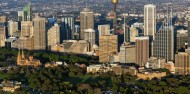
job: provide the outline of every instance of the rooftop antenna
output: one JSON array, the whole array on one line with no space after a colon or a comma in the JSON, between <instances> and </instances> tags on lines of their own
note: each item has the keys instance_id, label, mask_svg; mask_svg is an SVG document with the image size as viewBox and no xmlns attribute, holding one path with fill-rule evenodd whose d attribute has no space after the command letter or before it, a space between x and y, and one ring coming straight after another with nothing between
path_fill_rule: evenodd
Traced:
<instances>
[{"instance_id":1,"label":"rooftop antenna","mask_svg":"<svg viewBox=\"0 0 190 94\"><path fill-rule=\"evenodd\" d=\"M85 0L86 7L85 5L86 9L87 7L87 0Z\"/></svg>"},{"instance_id":2,"label":"rooftop antenna","mask_svg":"<svg viewBox=\"0 0 190 94\"><path fill-rule=\"evenodd\" d=\"M124 43L126 43L126 24L125 15L123 13L124 19Z\"/></svg>"}]
</instances>

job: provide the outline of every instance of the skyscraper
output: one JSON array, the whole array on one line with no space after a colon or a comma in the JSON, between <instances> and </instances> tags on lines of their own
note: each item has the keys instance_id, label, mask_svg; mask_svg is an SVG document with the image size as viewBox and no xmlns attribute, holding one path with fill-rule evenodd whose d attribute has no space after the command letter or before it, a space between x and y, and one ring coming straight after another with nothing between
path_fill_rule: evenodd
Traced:
<instances>
[{"instance_id":1,"label":"skyscraper","mask_svg":"<svg viewBox=\"0 0 190 94\"><path fill-rule=\"evenodd\" d=\"M156 30L156 6L151 4L147 4L149 5L145 5L144 8L144 35L146 35L150 36L150 41L151 41L155 38Z\"/></svg>"},{"instance_id":2,"label":"skyscraper","mask_svg":"<svg viewBox=\"0 0 190 94\"><path fill-rule=\"evenodd\" d=\"M8 21L8 36L13 36L14 32L17 32L18 30L18 22L12 21Z\"/></svg>"},{"instance_id":3,"label":"skyscraper","mask_svg":"<svg viewBox=\"0 0 190 94\"><path fill-rule=\"evenodd\" d=\"M110 25L98 25L99 36L106 35L110 35Z\"/></svg>"},{"instance_id":4,"label":"skyscraper","mask_svg":"<svg viewBox=\"0 0 190 94\"><path fill-rule=\"evenodd\" d=\"M190 48L190 21L188 21L188 28L187 26L188 34L188 48Z\"/></svg>"},{"instance_id":5,"label":"skyscraper","mask_svg":"<svg viewBox=\"0 0 190 94\"><path fill-rule=\"evenodd\" d=\"M80 13L80 39L84 39L84 31L89 28L94 29L94 14L90 9L86 8L84 8Z\"/></svg>"},{"instance_id":6,"label":"skyscraper","mask_svg":"<svg viewBox=\"0 0 190 94\"><path fill-rule=\"evenodd\" d=\"M61 28L61 41L65 40L69 40L74 38L73 34L74 36L74 17L64 17L63 19L62 17Z\"/></svg>"},{"instance_id":7,"label":"skyscraper","mask_svg":"<svg viewBox=\"0 0 190 94\"><path fill-rule=\"evenodd\" d=\"M0 25L0 47L5 47L5 42L6 38L5 31L5 26L1 25Z\"/></svg>"},{"instance_id":8,"label":"skyscraper","mask_svg":"<svg viewBox=\"0 0 190 94\"><path fill-rule=\"evenodd\" d=\"M154 57L166 59L166 61L174 60L174 29L172 25L172 10L170 15L168 14L167 13L167 17L160 28L159 29L155 36L155 38L153 42L153 55Z\"/></svg>"},{"instance_id":9,"label":"skyscraper","mask_svg":"<svg viewBox=\"0 0 190 94\"><path fill-rule=\"evenodd\" d=\"M117 36L118 35L103 35L105 36L100 36L99 41L99 62L106 63L110 62L110 58L111 54L119 52L118 51Z\"/></svg>"},{"instance_id":10,"label":"skyscraper","mask_svg":"<svg viewBox=\"0 0 190 94\"><path fill-rule=\"evenodd\" d=\"M84 40L88 41L89 43L90 41L90 50L92 50L93 46L94 44L95 46L95 30L91 29L86 29L84 33Z\"/></svg>"},{"instance_id":11,"label":"skyscraper","mask_svg":"<svg viewBox=\"0 0 190 94\"><path fill-rule=\"evenodd\" d=\"M136 45L136 64L140 66L145 66L145 65L147 62L149 58L149 37L147 36L143 36L139 37L136 37L135 41Z\"/></svg>"},{"instance_id":12,"label":"skyscraper","mask_svg":"<svg viewBox=\"0 0 190 94\"><path fill-rule=\"evenodd\" d=\"M33 30L32 32L33 25L32 21L22 21L21 24L21 36L26 37L32 36L33 34Z\"/></svg>"},{"instance_id":13,"label":"skyscraper","mask_svg":"<svg viewBox=\"0 0 190 94\"><path fill-rule=\"evenodd\" d=\"M48 49L52 50L51 49L51 47L56 46L59 44L60 44L60 27L56 22L55 25L48 30L48 35L47 33L48 37L48 41L47 39L48 45Z\"/></svg>"},{"instance_id":14,"label":"skyscraper","mask_svg":"<svg viewBox=\"0 0 190 94\"><path fill-rule=\"evenodd\" d=\"M46 49L46 30L45 25L46 19L44 18L42 18L38 16L34 18L33 21L33 26L34 40L34 49L37 50L42 50Z\"/></svg>"}]
</instances>

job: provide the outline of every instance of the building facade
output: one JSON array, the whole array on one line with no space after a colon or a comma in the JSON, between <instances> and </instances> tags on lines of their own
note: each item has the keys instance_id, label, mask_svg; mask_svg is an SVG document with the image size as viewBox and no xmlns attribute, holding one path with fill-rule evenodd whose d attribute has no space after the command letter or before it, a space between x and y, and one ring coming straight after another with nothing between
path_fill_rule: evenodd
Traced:
<instances>
[{"instance_id":1,"label":"building facade","mask_svg":"<svg viewBox=\"0 0 190 94\"><path fill-rule=\"evenodd\" d=\"M33 21L33 29L34 33L33 31L34 35L34 42L35 40L34 45L34 49L37 50L45 50L46 48L46 29L45 25L46 19L44 18L42 18L38 16L34 18Z\"/></svg>"},{"instance_id":2,"label":"building facade","mask_svg":"<svg viewBox=\"0 0 190 94\"><path fill-rule=\"evenodd\" d=\"M12 21L8 21L8 36L13 36L14 33L18 31L18 22Z\"/></svg>"},{"instance_id":3,"label":"building facade","mask_svg":"<svg viewBox=\"0 0 190 94\"><path fill-rule=\"evenodd\" d=\"M177 51L182 48L186 49L186 46L189 46L187 45L188 41L188 31L186 30L179 30L177 31L176 40L176 44L175 51Z\"/></svg>"},{"instance_id":4,"label":"building facade","mask_svg":"<svg viewBox=\"0 0 190 94\"><path fill-rule=\"evenodd\" d=\"M55 46L59 44L60 44L60 26L57 24L56 24L48 30L48 35L47 33L48 37L48 41L47 39L48 45L48 49L52 50L51 49L51 47Z\"/></svg>"},{"instance_id":5,"label":"building facade","mask_svg":"<svg viewBox=\"0 0 190 94\"><path fill-rule=\"evenodd\" d=\"M149 58L149 37L147 36L142 36L140 37L136 37L136 42L135 40L136 46L136 64L140 66L145 66L145 65L147 62Z\"/></svg>"},{"instance_id":6,"label":"building facade","mask_svg":"<svg viewBox=\"0 0 190 94\"><path fill-rule=\"evenodd\" d=\"M110 58L111 54L112 54L116 52L117 54L118 50L118 44L117 35L106 35L104 36L100 36L99 39L99 62L105 63L110 62Z\"/></svg>"},{"instance_id":7,"label":"building facade","mask_svg":"<svg viewBox=\"0 0 190 94\"><path fill-rule=\"evenodd\" d=\"M74 24L74 17L65 17L61 19L61 38L62 36L61 41L66 40L74 39L74 35L73 37L74 33L74 27L75 29Z\"/></svg>"},{"instance_id":8,"label":"building facade","mask_svg":"<svg viewBox=\"0 0 190 94\"><path fill-rule=\"evenodd\" d=\"M33 22L31 21L22 21L21 24L21 35L22 37L26 37L33 36L33 29L32 31L33 27Z\"/></svg>"},{"instance_id":9,"label":"building facade","mask_svg":"<svg viewBox=\"0 0 190 94\"><path fill-rule=\"evenodd\" d=\"M175 73L178 74L182 75L186 75L190 74L190 53L182 52L178 52L180 53L175 54Z\"/></svg>"},{"instance_id":10,"label":"building facade","mask_svg":"<svg viewBox=\"0 0 190 94\"><path fill-rule=\"evenodd\" d=\"M84 40L88 41L90 44L90 50L92 50L92 49L95 44L95 30L91 29L86 29L84 33Z\"/></svg>"},{"instance_id":11,"label":"building facade","mask_svg":"<svg viewBox=\"0 0 190 94\"><path fill-rule=\"evenodd\" d=\"M5 33L5 26L1 25L0 28L0 47L5 47L6 34Z\"/></svg>"},{"instance_id":12,"label":"building facade","mask_svg":"<svg viewBox=\"0 0 190 94\"><path fill-rule=\"evenodd\" d=\"M99 36L106 35L110 35L110 25L98 25Z\"/></svg>"},{"instance_id":13,"label":"building facade","mask_svg":"<svg viewBox=\"0 0 190 94\"><path fill-rule=\"evenodd\" d=\"M125 44L123 44L120 48L119 57L120 57L119 61L120 59L120 63L135 63L136 61L136 49L135 45Z\"/></svg>"},{"instance_id":14,"label":"building facade","mask_svg":"<svg viewBox=\"0 0 190 94\"><path fill-rule=\"evenodd\" d=\"M153 40L155 38L156 30L156 6L151 4L147 4L149 5L145 5L144 8L144 35L146 35L150 36L150 40Z\"/></svg>"}]
</instances>

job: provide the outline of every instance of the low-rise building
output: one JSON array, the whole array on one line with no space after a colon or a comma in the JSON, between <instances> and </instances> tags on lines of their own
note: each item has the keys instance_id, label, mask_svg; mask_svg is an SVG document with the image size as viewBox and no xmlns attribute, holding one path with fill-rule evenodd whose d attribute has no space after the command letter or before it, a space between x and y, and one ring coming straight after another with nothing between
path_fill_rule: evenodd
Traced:
<instances>
[{"instance_id":1,"label":"low-rise building","mask_svg":"<svg viewBox=\"0 0 190 94\"><path fill-rule=\"evenodd\" d=\"M140 79L146 80L150 80L154 78L161 79L161 78L166 76L166 72L152 71L144 71L146 72L141 72L137 73L137 77Z\"/></svg>"},{"instance_id":2,"label":"low-rise building","mask_svg":"<svg viewBox=\"0 0 190 94\"><path fill-rule=\"evenodd\" d=\"M21 88L21 82L13 81L3 81L2 83L2 87L3 89L1 90L8 92L13 92L18 89Z\"/></svg>"},{"instance_id":3,"label":"low-rise building","mask_svg":"<svg viewBox=\"0 0 190 94\"><path fill-rule=\"evenodd\" d=\"M135 67L131 66L126 66L118 65L113 67L113 71L118 75L124 74L128 74L134 76L137 74L137 69Z\"/></svg>"}]
</instances>

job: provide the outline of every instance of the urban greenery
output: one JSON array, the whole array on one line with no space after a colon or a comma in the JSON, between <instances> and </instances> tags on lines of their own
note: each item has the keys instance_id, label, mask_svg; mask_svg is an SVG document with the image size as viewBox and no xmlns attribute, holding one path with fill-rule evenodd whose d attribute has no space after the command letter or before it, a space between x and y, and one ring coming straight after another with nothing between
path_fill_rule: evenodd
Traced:
<instances>
[{"instance_id":1,"label":"urban greenery","mask_svg":"<svg viewBox=\"0 0 190 94\"><path fill-rule=\"evenodd\" d=\"M32 53L37 58L43 58L44 60L51 61L58 60L67 61L70 63L66 66L61 66L50 68L41 67L37 68L27 67L14 67L7 70L0 70L0 81L7 80L14 80L22 82L23 85L21 89L17 90L14 94L40 94L38 93L45 94L100 94L104 91L108 91L119 92L122 94L131 94L135 93L144 94L188 94L190 91L190 76L176 75L169 74L165 77L161 79L143 80L139 79L135 76L130 76L129 74L117 75L112 72L103 73L99 73L99 75L95 75L91 73L86 73L86 68L82 68L75 65L74 63L78 62L82 64L83 63L88 63L92 61L88 60L85 60L85 56L79 57L81 56L74 55L76 59L72 61L73 55L68 56L60 55L61 53L40 52L36 53ZM4 49L0 49L0 55L1 61L6 61L9 56L12 60L16 60L17 50L13 49L13 50L2 48ZM0 94L6 94L6 93L0 90ZM98 61L93 60L91 56L93 63ZM26 51L27 55L31 53ZM161 71L167 71L163 70L159 69Z\"/></svg>"}]
</instances>

